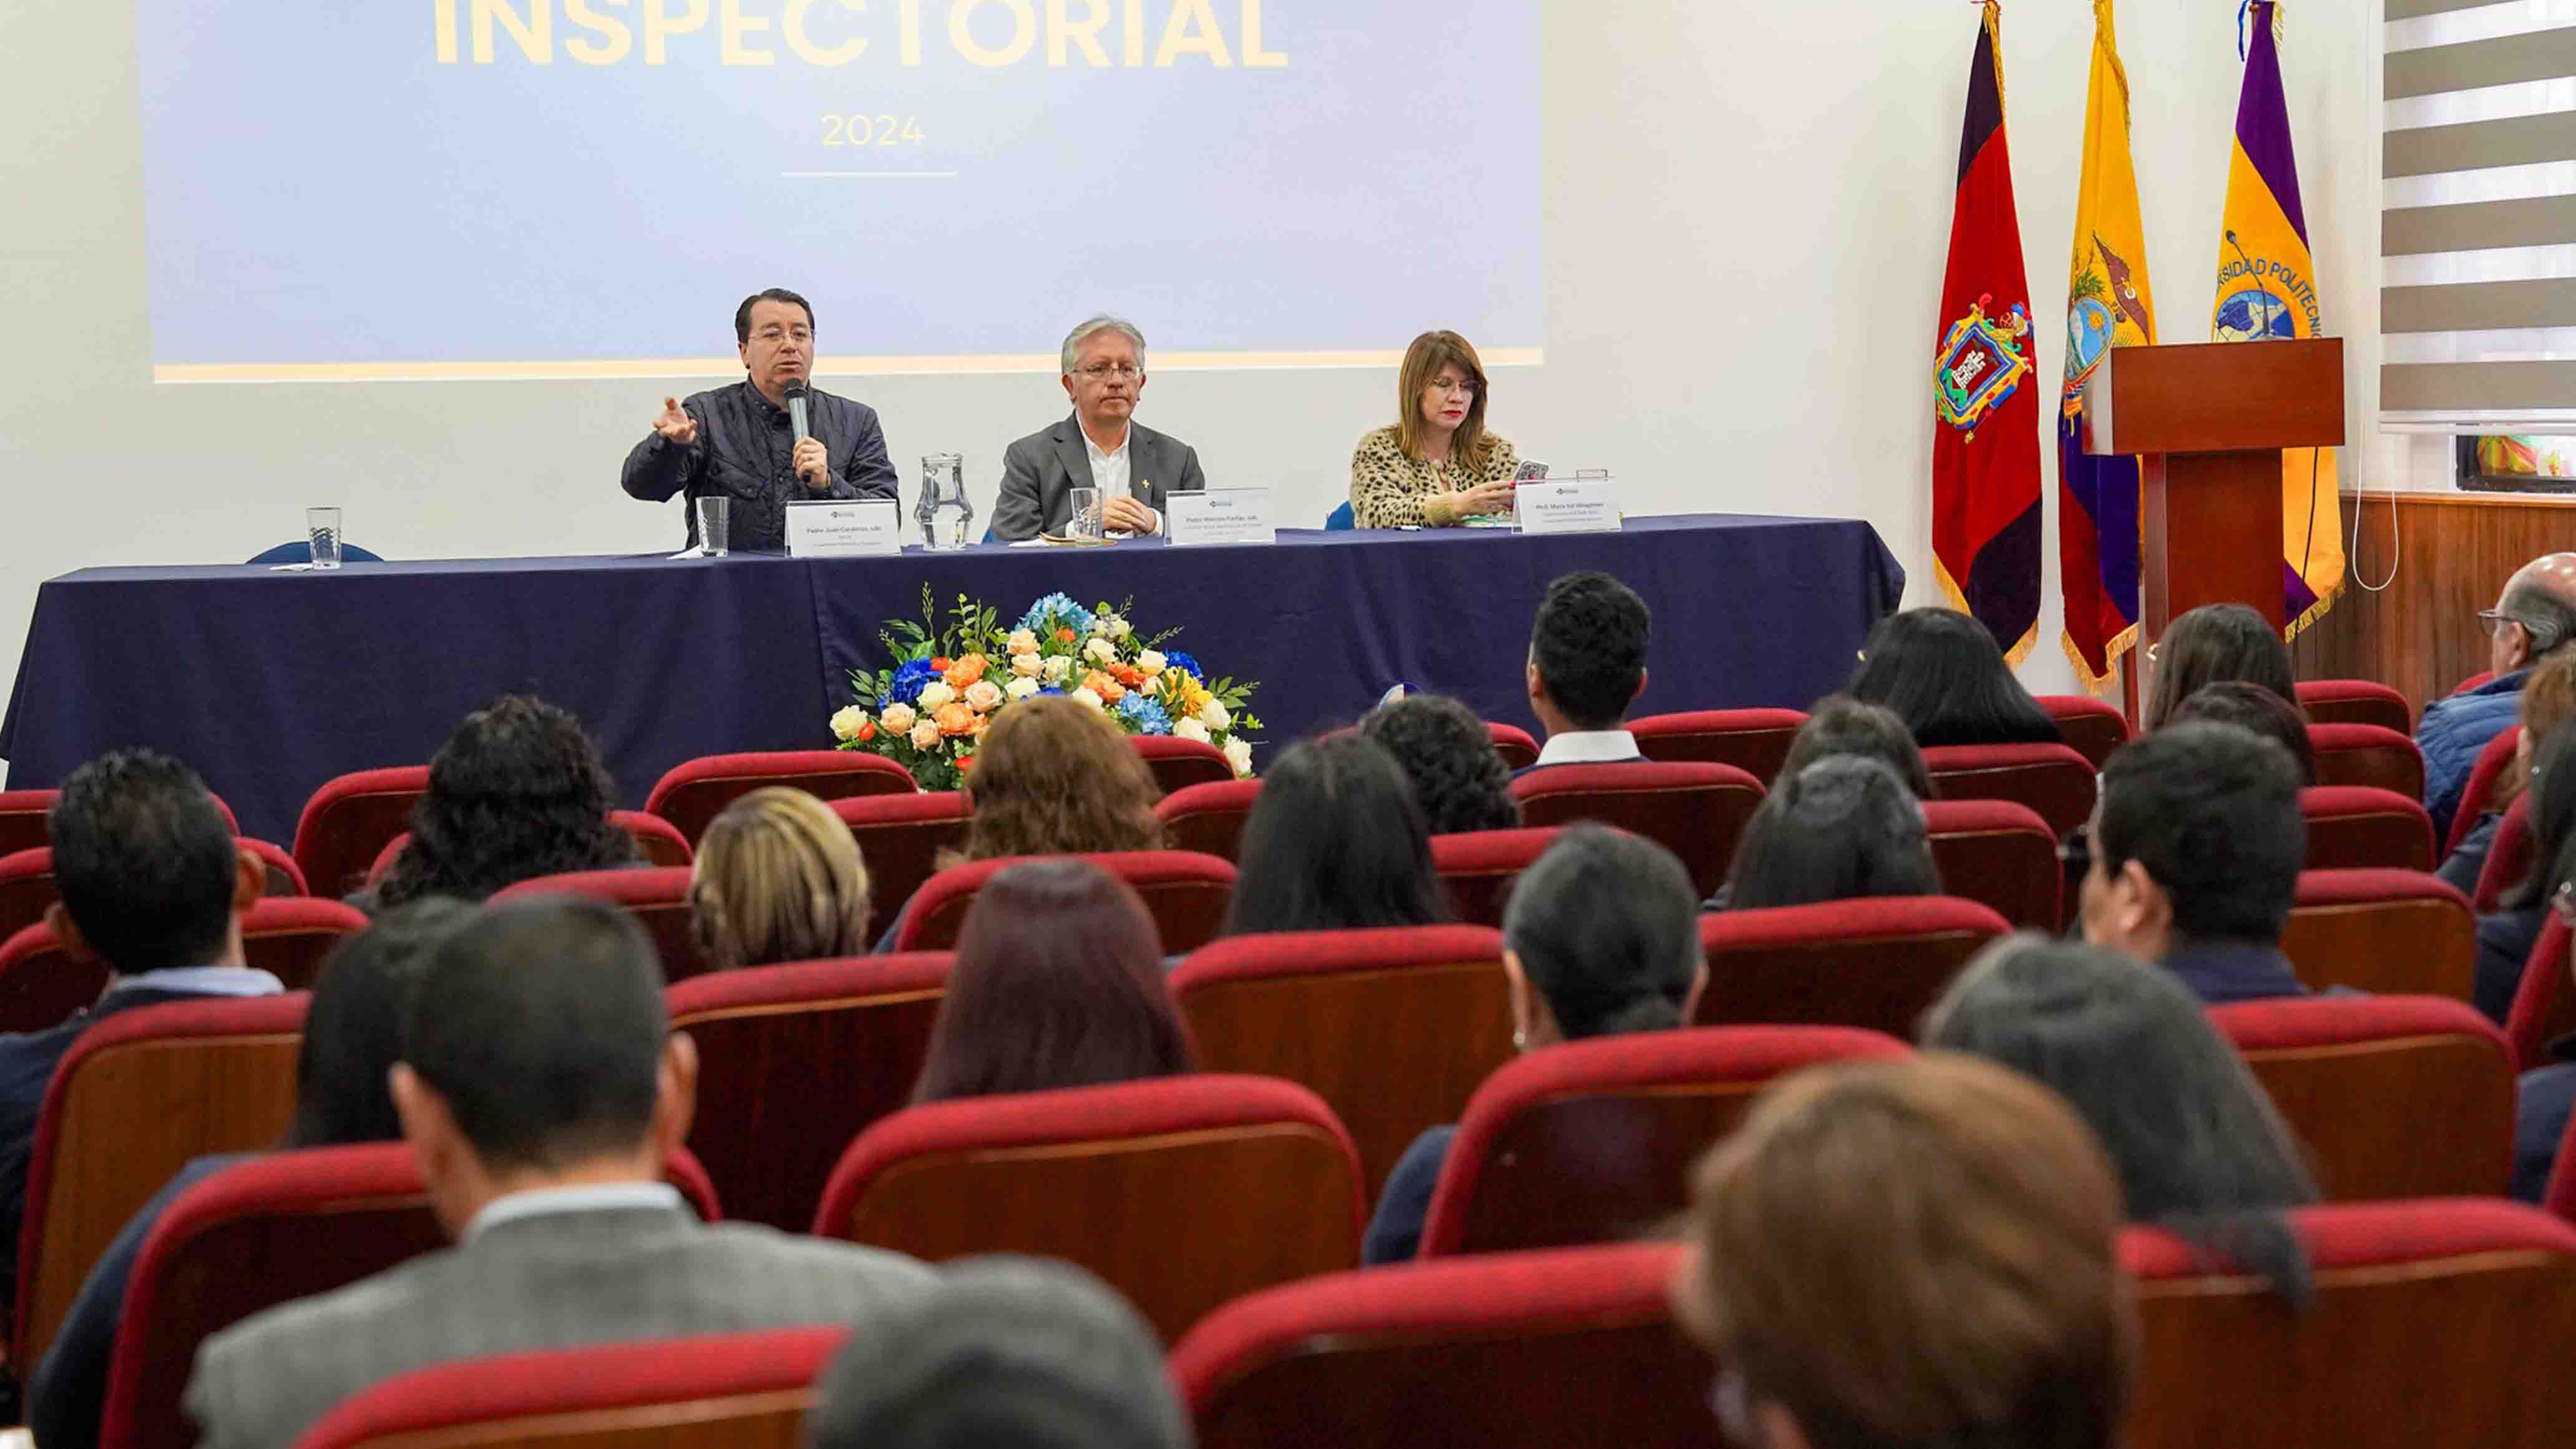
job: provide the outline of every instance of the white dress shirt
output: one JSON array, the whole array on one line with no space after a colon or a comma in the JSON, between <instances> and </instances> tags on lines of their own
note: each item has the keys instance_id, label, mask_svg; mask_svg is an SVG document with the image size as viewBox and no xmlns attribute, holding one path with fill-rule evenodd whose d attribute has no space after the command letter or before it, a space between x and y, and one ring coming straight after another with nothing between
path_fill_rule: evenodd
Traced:
<instances>
[{"instance_id":1,"label":"white dress shirt","mask_svg":"<svg viewBox=\"0 0 2576 1449\"><path fill-rule=\"evenodd\" d=\"M630 1181L552 1188L532 1189L505 1195L486 1204L467 1225L463 1238L470 1242L476 1235L500 1223L544 1215L617 1209L655 1208L682 1211L687 1205L677 1189L664 1182Z\"/></svg>"},{"instance_id":2,"label":"white dress shirt","mask_svg":"<svg viewBox=\"0 0 2576 1449\"><path fill-rule=\"evenodd\" d=\"M1077 430L1082 434L1094 485L1103 504L1112 498L1134 496L1132 481L1132 425L1123 431L1116 450L1104 452L1077 420ZM1148 510L1154 514L1154 533L1161 533L1163 519L1160 510Z\"/></svg>"},{"instance_id":3,"label":"white dress shirt","mask_svg":"<svg viewBox=\"0 0 2576 1449\"><path fill-rule=\"evenodd\" d=\"M1638 759L1641 753L1631 732L1624 728L1598 731L1570 731L1549 736L1542 747L1535 765L1544 766L1583 763L1629 762Z\"/></svg>"}]
</instances>

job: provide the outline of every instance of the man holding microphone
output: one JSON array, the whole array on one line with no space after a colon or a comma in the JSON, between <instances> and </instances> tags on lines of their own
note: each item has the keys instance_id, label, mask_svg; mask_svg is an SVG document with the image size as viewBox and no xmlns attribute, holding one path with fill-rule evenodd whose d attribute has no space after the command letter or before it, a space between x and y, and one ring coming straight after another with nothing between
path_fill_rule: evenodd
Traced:
<instances>
[{"instance_id":1,"label":"man holding microphone","mask_svg":"<svg viewBox=\"0 0 2576 1449\"><path fill-rule=\"evenodd\" d=\"M727 498L729 548L776 550L785 547L785 503L799 499L896 499L896 478L874 410L808 387L814 351L813 313L805 298L781 288L769 288L743 301L734 319L746 381L667 402L650 435L632 449L623 466L622 487L630 496L659 503L683 492L692 501L686 512L689 545L699 545L696 498Z\"/></svg>"}]
</instances>

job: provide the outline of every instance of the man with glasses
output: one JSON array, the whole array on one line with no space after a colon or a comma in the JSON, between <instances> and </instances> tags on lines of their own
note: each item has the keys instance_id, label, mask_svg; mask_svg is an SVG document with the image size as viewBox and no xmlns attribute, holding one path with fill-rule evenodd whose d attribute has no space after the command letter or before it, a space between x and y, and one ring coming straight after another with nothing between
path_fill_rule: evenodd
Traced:
<instances>
[{"instance_id":1,"label":"man with glasses","mask_svg":"<svg viewBox=\"0 0 2576 1449\"><path fill-rule=\"evenodd\" d=\"M1104 531L1110 536L1154 535L1163 532L1162 506L1170 493L1202 491L1205 482L1195 449L1132 421L1146 383L1144 339L1135 325L1103 314L1083 321L1065 338L1060 351L1062 385L1074 405L1070 417L1010 444L992 522L993 537L1014 542L1044 535L1066 536L1073 518L1074 489L1093 489Z\"/></svg>"},{"instance_id":2,"label":"man with glasses","mask_svg":"<svg viewBox=\"0 0 2576 1449\"><path fill-rule=\"evenodd\" d=\"M674 496L727 498L728 548L772 550L785 548L785 503L805 499L897 499L896 480L876 412L863 404L809 389L815 334L812 309L802 296L782 288L770 288L744 300L734 322L746 381L666 402L649 435L632 449L623 466L622 487L632 497L660 503ZM805 389L806 432L800 437L791 423L790 389ZM684 509L689 546L699 545L695 501Z\"/></svg>"},{"instance_id":3,"label":"man with glasses","mask_svg":"<svg viewBox=\"0 0 2576 1449\"><path fill-rule=\"evenodd\" d=\"M2416 735L2425 763L2426 802L2437 840L2445 839L2478 756L2496 736L2516 722L2522 690L2534 666L2576 639L2576 553L2555 553L2526 564L2508 580L2495 606L2477 615L2489 637L2489 665L2493 679L2425 707Z\"/></svg>"}]
</instances>

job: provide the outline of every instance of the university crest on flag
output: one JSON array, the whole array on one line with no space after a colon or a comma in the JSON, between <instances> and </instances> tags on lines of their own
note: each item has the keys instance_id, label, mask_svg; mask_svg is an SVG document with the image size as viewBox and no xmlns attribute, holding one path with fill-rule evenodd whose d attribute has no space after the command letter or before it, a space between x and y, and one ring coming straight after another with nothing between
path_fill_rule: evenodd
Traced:
<instances>
[{"instance_id":1,"label":"university crest on flag","mask_svg":"<svg viewBox=\"0 0 2576 1449\"><path fill-rule=\"evenodd\" d=\"M1968 433L1971 441L1980 418L2012 396L2033 366L2022 350L2031 331L2026 309L2017 303L2003 319L1988 318L1984 309L1993 299L1986 295L1949 329L1942 346L1936 377L1936 409L1943 421Z\"/></svg>"}]
</instances>

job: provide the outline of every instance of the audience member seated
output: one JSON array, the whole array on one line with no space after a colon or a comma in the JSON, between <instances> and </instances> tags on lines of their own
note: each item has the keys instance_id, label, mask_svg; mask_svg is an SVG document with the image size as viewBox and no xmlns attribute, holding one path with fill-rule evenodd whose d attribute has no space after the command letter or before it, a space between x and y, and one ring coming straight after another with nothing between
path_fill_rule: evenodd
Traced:
<instances>
[{"instance_id":1,"label":"audience member seated","mask_svg":"<svg viewBox=\"0 0 2576 1449\"><path fill-rule=\"evenodd\" d=\"M1900 717L1920 747L2061 742L2060 728L2019 682L1987 628L1967 614L1943 608L1917 608L1888 616L1871 632L1847 693L1861 702L1883 706Z\"/></svg>"},{"instance_id":2,"label":"audience member seated","mask_svg":"<svg viewBox=\"0 0 2576 1449\"><path fill-rule=\"evenodd\" d=\"M2293 661L2279 631L2251 607L2235 603L2198 606L2173 619L2154 646L2153 687L2140 721L2148 732L2173 722L2181 704L2211 684L2234 681L2259 685L2295 707L2296 694Z\"/></svg>"},{"instance_id":3,"label":"audience member seated","mask_svg":"<svg viewBox=\"0 0 2576 1449\"><path fill-rule=\"evenodd\" d=\"M411 840L362 904L372 911L433 895L478 902L506 886L544 875L634 865L641 859L631 838L607 818L615 803L615 788L594 743L571 713L529 696L507 696L464 719L433 758L426 792L412 813Z\"/></svg>"},{"instance_id":4,"label":"audience member seated","mask_svg":"<svg viewBox=\"0 0 2576 1449\"><path fill-rule=\"evenodd\" d=\"M437 942L471 916L471 907L448 900L428 900L387 913L362 934L343 940L327 958L313 988L297 1061L297 1107L280 1150L397 1140L402 1134L387 1088L388 1073L398 1059L403 999ZM146 1239L169 1205L187 1188L248 1156L228 1153L194 1159L132 1219L92 1270L28 1388L30 1427L48 1449L86 1449L97 1442L125 1292Z\"/></svg>"},{"instance_id":5,"label":"audience member seated","mask_svg":"<svg viewBox=\"0 0 2576 1449\"><path fill-rule=\"evenodd\" d=\"M2464 894L2474 896L2504 811L2531 785L2533 753L2539 743L2576 716L2576 650L2554 655L2533 670L2518 698L2519 733L2512 762L2496 782L2482 812L2457 850L2451 852L2436 874Z\"/></svg>"},{"instance_id":6,"label":"audience member seated","mask_svg":"<svg viewBox=\"0 0 2576 1449\"><path fill-rule=\"evenodd\" d=\"M1790 1449L2108 1449L2118 1441L2132 1381L2135 1331L2129 1293L2113 1249L2122 1216L2120 1188L2099 1144L2067 1104L2026 1078L1970 1057L1939 1055L1808 1069L1776 1083L1698 1169L1688 1256L1673 1288L1677 1316L1722 1366L1712 1405L1731 1444Z\"/></svg>"},{"instance_id":7,"label":"audience member seated","mask_svg":"<svg viewBox=\"0 0 2576 1449\"><path fill-rule=\"evenodd\" d=\"M969 908L914 1095L917 1102L1088 1086L1184 1074L1194 1069L1190 1043L1165 982L1157 929L1138 896L1124 882L1086 861L1036 861L1001 871L978 893Z\"/></svg>"},{"instance_id":8,"label":"audience member seated","mask_svg":"<svg viewBox=\"0 0 2576 1449\"><path fill-rule=\"evenodd\" d=\"M1235 882L1222 935L1431 924L1454 918L1432 860L1426 823L1404 774L1388 751L1361 735L1342 734L1292 746L1271 763L1245 826Z\"/></svg>"},{"instance_id":9,"label":"audience member seated","mask_svg":"<svg viewBox=\"0 0 2576 1449\"><path fill-rule=\"evenodd\" d=\"M859 1323L819 1381L821 1401L808 1416L805 1443L814 1449L1189 1449L1194 1435L1168 1377L1155 1335L1126 1302L1092 1275L1068 1263L997 1255L963 1260L942 1268L928 1298Z\"/></svg>"},{"instance_id":10,"label":"audience member seated","mask_svg":"<svg viewBox=\"0 0 2576 1449\"><path fill-rule=\"evenodd\" d=\"M1698 932L1698 909L1687 870L1661 845L1599 825L1573 826L1516 883L1504 915L1504 958L1515 1021L1514 1046L1526 1052L1569 1041L1679 1027L1688 1021L1708 975ZM1363 1240L1364 1261L1373 1265L1414 1257L1433 1193L1456 1128L1430 1128L1412 1143L1391 1171Z\"/></svg>"},{"instance_id":11,"label":"audience member seated","mask_svg":"<svg viewBox=\"0 0 2576 1449\"><path fill-rule=\"evenodd\" d=\"M801 790L769 786L736 799L709 824L696 850L691 890L694 927L700 949L711 970L860 955L870 949L864 934L870 911L870 881L851 830L826 804Z\"/></svg>"},{"instance_id":12,"label":"audience member seated","mask_svg":"<svg viewBox=\"0 0 2576 1449\"><path fill-rule=\"evenodd\" d=\"M2549 1043L2550 1062L2522 1074L2517 1089L2514 1166L2510 1192L2516 1199L2537 1204L2543 1200L2564 1141L2571 1115L2576 1115L2576 1059L2571 1059L2569 1042L2563 1039ZM2548 873L2563 882L2576 877L2576 848L2563 848ZM2543 909L2554 909L2572 925L2576 925L2576 901L2560 893Z\"/></svg>"},{"instance_id":13,"label":"audience member seated","mask_svg":"<svg viewBox=\"0 0 2576 1449\"><path fill-rule=\"evenodd\" d=\"M2500 895L2496 910L2478 917L2474 1002L2482 1012L2501 1025L2509 1014L2527 962L2552 907L2576 877L2576 815L2576 727L2562 726L2541 742L2532 761L2530 827L2535 841L2531 872Z\"/></svg>"},{"instance_id":14,"label":"audience member seated","mask_svg":"<svg viewBox=\"0 0 2576 1449\"><path fill-rule=\"evenodd\" d=\"M2478 614L2489 639L2488 667L2495 677L2479 687L2427 704L2417 724L2417 740L2425 759L2426 805L2437 840L2447 840L2450 823L2480 751L2515 720L2515 697L2525 688L2534 667L2576 639L2576 553L2555 553L2526 564L2508 580L2494 607Z\"/></svg>"},{"instance_id":15,"label":"audience member seated","mask_svg":"<svg viewBox=\"0 0 2576 1449\"><path fill-rule=\"evenodd\" d=\"M1876 758L1837 754L1783 775L1750 820L1734 856L1726 885L1707 904L1708 910L1753 909L1882 896L1940 895L1944 889L1930 847L1921 803L1894 771Z\"/></svg>"},{"instance_id":16,"label":"audience member seated","mask_svg":"<svg viewBox=\"0 0 2576 1449\"><path fill-rule=\"evenodd\" d=\"M2062 1095L2091 1126L2116 1167L2130 1221L2155 1223L2268 1280L2295 1304L2305 1299L2309 1278L2304 1248L2282 1212L2319 1200L2293 1134L2234 1048L2216 1031L2199 1002L2169 974L2097 947L2021 935L1996 942L1974 959L1925 1017L1921 1044L1927 1049L1966 1052L2017 1070Z\"/></svg>"},{"instance_id":17,"label":"audience member seated","mask_svg":"<svg viewBox=\"0 0 2576 1449\"><path fill-rule=\"evenodd\" d=\"M2173 972L2207 1004L2307 994L2278 942L2294 902L2307 839L2295 764L2282 746L2234 725L2191 723L2168 726L2136 740L2111 757L2101 775L2101 799L2083 840L2089 862L2078 899L2084 939Z\"/></svg>"},{"instance_id":18,"label":"audience member seated","mask_svg":"<svg viewBox=\"0 0 2576 1449\"><path fill-rule=\"evenodd\" d=\"M1773 784L1796 775L1807 766L1830 756L1858 756L1876 759L1893 770L1917 800L1932 800L1936 793L1920 749L1904 721L1889 709L1837 693L1817 702L1804 725L1797 732Z\"/></svg>"},{"instance_id":19,"label":"audience member seated","mask_svg":"<svg viewBox=\"0 0 2576 1449\"><path fill-rule=\"evenodd\" d=\"M1514 828L1522 823L1520 807L1510 789L1511 773L1497 751L1485 722L1462 702L1438 695L1411 695L1374 709L1360 724L1361 734L1389 752L1405 775L1432 835Z\"/></svg>"},{"instance_id":20,"label":"audience member seated","mask_svg":"<svg viewBox=\"0 0 2576 1449\"><path fill-rule=\"evenodd\" d=\"M2267 686L2241 679L2207 684L2174 706L2165 717L2166 725L2197 722L2235 725L2277 742L2290 753L2303 787L2316 783L2315 754L2305 713L2291 698L2276 693Z\"/></svg>"},{"instance_id":21,"label":"audience member seated","mask_svg":"<svg viewBox=\"0 0 2576 1449\"><path fill-rule=\"evenodd\" d=\"M1531 707L1547 736L1533 770L1578 763L1625 763L1644 758L1624 723L1627 712L1646 685L1651 613L1641 597L1606 573L1586 572L1563 576L1551 583L1536 616L1524 679Z\"/></svg>"},{"instance_id":22,"label":"audience member seated","mask_svg":"<svg viewBox=\"0 0 2576 1449\"><path fill-rule=\"evenodd\" d=\"M245 967L240 918L266 889L266 866L259 856L237 843L222 809L190 768L157 752L113 752L79 767L65 779L47 820L59 898L45 919L68 953L105 962L110 982L91 1008L44 1032L0 1035L0 1246L0 1304L14 1299L27 1172L38 1117L54 1070L88 1026L129 1009L197 998L274 995L284 988L274 974Z\"/></svg>"},{"instance_id":23,"label":"audience member seated","mask_svg":"<svg viewBox=\"0 0 2576 1449\"><path fill-rule=\"evenodd\" d=\"M418 1367L521 1351L858 1320L916 1301L932 1281L928 1269L902 1256L739 1224L702 1225L663 1180L664 1159L689 1131L698 1063L688 1037L669 1033L660 967L641 928L606 902L556 896L489 906L438 944L405 1003L401 1061L389 1076L394 1107L426 1181L433 1212L459 1243L339 1291L259 1314L207 1341L186 1396L208 1449L282 1449L347 1396Z\"/></svg>"}]
</instances>

